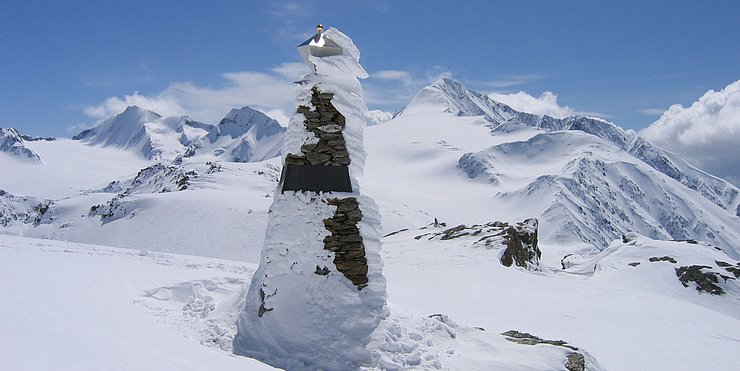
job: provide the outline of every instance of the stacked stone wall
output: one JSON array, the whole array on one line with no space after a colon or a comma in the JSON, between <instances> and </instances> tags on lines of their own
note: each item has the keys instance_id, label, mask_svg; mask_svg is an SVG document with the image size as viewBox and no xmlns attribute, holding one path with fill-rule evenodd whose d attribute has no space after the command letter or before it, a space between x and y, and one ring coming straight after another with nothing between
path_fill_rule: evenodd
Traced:
<instances>
[{"instance_id":1,"label":"stacked stone wall","mask_svg":"<svg viewBox=\"0 0 740 371\"><path fill-rule=\"evenodd\" d=\"M333 261L337 270L350 280L361 290L368 282L367 274L368 269L363 242L357 224L363 217L356 198L351 197L342 199L337 198L327 199L328 204L338 207L332 218L324 220L325 228L333 234L324 238L324 245L326 250L334 252L335 256Z\"/></svg>"},{"instance_id":2,"label":"stacked stone wall","mask_svg":"<svg viewBox=\"0 0 740 371\"><path fill-rule=\"evenodd\" d=\"M347 166L351 163L342 131L345 126L345 117L337 111L331 102L334 94L319 91L315 86L312 90L311 104L314 106L314 110L302 105L298 107L297 112L303 114L305 118L304 123L306 130L312 133L319 139L317 143L305 144L301 147L301 154L287 154L285 164L304 165Z\"/></svg>"}]
</instances>

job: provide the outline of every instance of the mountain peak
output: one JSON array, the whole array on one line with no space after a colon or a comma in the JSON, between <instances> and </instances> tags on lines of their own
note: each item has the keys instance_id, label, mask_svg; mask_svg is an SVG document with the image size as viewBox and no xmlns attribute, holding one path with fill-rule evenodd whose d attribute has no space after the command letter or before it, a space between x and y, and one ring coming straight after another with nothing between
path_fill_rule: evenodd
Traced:
<instances>
[{"instance_id":1,"label":"mountain peak","mask_svg":"<svg viewBox=\"0 0 740 371\"><path fill-rule=\"evenodd\" d=\"M32 162L41 162L40 157L33 151L25 146L25 144L21 134L15 128L0 128L0 152L4 152L9 154L20 160Z\"/></svg>"},{"instance_id":2,"label":"mountain peak","mask_svg":"<svg viewBox=\"0 0 740 371\"><path fill-rule=\"evenodd\" d=\"M264 136L268 136L285 130L279 123L262 112L247 106L238 109L233 109L219 122L218 126L220 135L228 135L233 138L239 137L250 131L254 132L256 139L260 139Z\"/></svg>"},{"instance_id":3,"label":"mountain peak","mask_svg":"<svg viewBox=\"0 0 740 371\"><path fill-rule=\"evenodd\" d=\"M125 118L132 117L140 117L144 119L144 121L150 121L163 117L156 112L133 105L127 107L122 113L116 116L117 117Z\"/></svg>"},{"instance_id":4,"label":"mountain peak","mask_svg":"<svg viewBox=\"0 0 740 371\"><path fill-rule=\"evenodd\" d=\"M443 77L422 89L398 115L403 115L426 112L439 112L439 109L457 116L482 116L488 121L492 123L504 122L516 116L518 113L505 104L494 101L486 95L470 90L460 82L448 77Z\"/></svg>"}]
</instances>

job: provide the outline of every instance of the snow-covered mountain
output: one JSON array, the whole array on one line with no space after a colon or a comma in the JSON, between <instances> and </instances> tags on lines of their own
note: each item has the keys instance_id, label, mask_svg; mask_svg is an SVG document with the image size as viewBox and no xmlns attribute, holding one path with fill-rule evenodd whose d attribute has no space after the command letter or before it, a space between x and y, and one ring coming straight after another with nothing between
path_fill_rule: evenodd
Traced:
<instances>
[{"instance_id":1,"label":"snow-covered mountain","mask_svg":"<svg viewBox=\"0 0 740 371\"><path fill-rule=\"evenodd\" d=\"M192 120L186 116L163 117L154 112L130 105L124 112L109 119L94 128L86 130L73 137L89 145L120 148L138 153L148 160L173 160L180 156L190 157L201 154L226 161L247 162L262 161L278 155L285 130L276 120L270 118L263 113L247 107L232 110L217 126Z\"/></svg>"},{"instance_id":2,"label":"snow-covered mountain","mask_svg":"<svg viewBox=\"0 0 740 371\"><path fill-rule=\"evenodd\" d=\"M4 153L13 157L19 160L33 163L37 163L41 162L41 158L33 151L26 146L23 136L14 128L0 128L0 153Z\"/></svg>"},{"instance_id":3,"label":"snow-covered mountain","mask_svg":"<svg viewBox=\"0 0 740 371\"><path fill-rule=\"evenodd\" d=\"M368 113L368 120L367 124L368 126L381 124L390 121L393 117L392 113L379 110L369 110Z\"/></svg>"},{"instance_id":4,"label":"snow-covered mountain","mask_svg":"<svg viewBox=\"0 0 740 371\"><path fill-rule=\"evenodd\" d=\"M698 194L633 157L627 152L595 136L576 130L542 132L525 141L500 144L479 152L464 154L458 165L470 178L483 180L497 186L501 191L495 197L503 202L537 211L543 224L541 232L543 238L564 243L584 242L604 249L612 240L630 232L636 232L655 239L679 240L694 239L709 241L733 251L736 257L740 252L732 249L740 244L739 225L737 218ZM522 185L502 190L513 177Z\"/></svg>"},{"instance_id":5,"label":"snow-covered mountain","mask_svg":"<svg viewBox=\"0 0 740 371\"><path fill-rule=\"evenodd\" d=\"M393 120L365 128L366 163L361 185L376 201L382 218L384 271L392 315L379 326L369 344L378 360L377 368L502 369L563 369L566 362L583 363L587 369L732 369L737 363L735 333L740 329L738 272L738 189L611 123L587 117L557 119L518 112L452 80L441 80L422 90ZM181 118L164 118L152 112L133 107L73 140L34 141L21 138L23 146L39 156L41 163L28 163L7 155L0 156L0 234L0 254L8 269L0 269L0 285L7 301L20 304L0 307L0 317L18 320L0 322L0 333L26 334L1 341L0 362L14 369L79 368L83 358L91 368L202 367L242 368L264 366L233 355L230 350L239 308L245 303L241 287L250 280L259 259L282 160L276 157L285 130L249 108L231 111L217 126ZM506 224L534 229L536 262L504 266ZM61 344L36 358L38 338ZM101 332L121 335L104 337L80 330L93 318ZM92 352L108 352L112 357L84 358ZM40 324L55 322L65 326L61 332ZM60 304L58 310L48 312L48 299ZM175 366L159 360L164 356L179 361ZM50 297L27 292L49 292ZM230 262L203 257L241 260Z\"/></svg>"},{"instance_id":6,"label":"snow-covered mountain","mask_svg":"<svg viewBox=\"0 0 740 371\"><path fill-rule=\"evenodd\" d=\"M485 95L468 89L459 82L448 78L443 78L423 89L398 115L408 114L426 109L438 110L439 109L457 116L481 116L490 122L492 130L503 124L517 123L546 130L576 130L588 133L610 142L659 171L697 192L712 202L736 215L740 215L740 193L732 184L698 169L679 157L652 144L640 137L633 131L627 131L604 120L590 117L576 116L560 119L547 116L541 116L517 111L504 104L493 100Z\"/></svg>"},{"instance_id":7,"label":"snow-covered mountain","mask_svg":"<svg viewBox=\"0 0 740 371\"><path fill-rule=\"evenodd\" d=\"M504 207L508 210L526 210L527 214L515 212L516 218L537 217L542 220L542 238L560 244L584 242L603 250L613 238L632 231L659 239L694 239L710 241L730 250L734 257L740 256L740 223L736 215L740 196L733 185L693 167L678 157L660 149L636 135L603 120L585 117L572 117L561 119L518 112L481 94L468 90L458 82L448 79L441 79L420 92L397 118L415 121L444 112L460 117L478 117L486 120L480 123L490 130L488 143L502 142L496 145L476 148L460 157L457 165L469 178L483 181L491 185L490 191L499 208Z\"/></svg>"},{"instance_id":8,"label":"snow-covered mountain","mask_svg":"<svg viewBox=\"0 0 740 371\"><path fill-rule=\"evenodd\" d=\"M280 154L286 129L280 123L261 112L247 107L239 109L232 109L223 120L204 137L200 138L198 142L191 145L198 152L204 152L208 151L217 156L224 154L223 160L238 162L254 162L267 160Z\"/></svg>"}]
</instances>

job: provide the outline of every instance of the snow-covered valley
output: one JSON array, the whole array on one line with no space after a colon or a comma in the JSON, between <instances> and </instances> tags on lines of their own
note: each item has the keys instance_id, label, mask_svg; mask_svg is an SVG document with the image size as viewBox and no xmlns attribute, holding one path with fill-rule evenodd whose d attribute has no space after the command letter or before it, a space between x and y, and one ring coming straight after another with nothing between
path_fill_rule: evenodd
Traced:
<instances>
[{"instance_id":1,"label":"snow-covered valley","mask_svg":"<svg viewBox=\"0 0 740 371\"><path fill-rule=\"evenodd\" d=\"M689 165L612 124L587 118L558 121L517 112L447 79L427 87L394 119L365 129L366 164L361 184L379 205L384 236L382 254L391 316L380 324L371 342L378 368L477 369L562 369L572 353L581 354L588 369L736 369L740 329L740 225L738 188ZM166 118L137 108L130 109L77 140L15 140L0 156L0 230L1 292L7 304L0 311L3 338L0 362L12 369L257 369L271 367L230 353L236 316L243 306L243 292L259 262L270 207L281 169L276 143L284 131L249 111L232 112L218 126ZM502 244L478 244L482 234L440 239L451 228L499 221L514 224L530 218L538 219L539 270L501 265ZM568 344L518 338L511 330Z\"/></svg>"}]
</instances>

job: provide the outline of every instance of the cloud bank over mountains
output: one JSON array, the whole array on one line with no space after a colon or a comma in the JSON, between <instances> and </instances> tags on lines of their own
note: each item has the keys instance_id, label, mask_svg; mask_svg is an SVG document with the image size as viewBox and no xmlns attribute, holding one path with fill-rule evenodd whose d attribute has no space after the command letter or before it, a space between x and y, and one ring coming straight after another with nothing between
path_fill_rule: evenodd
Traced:
<instances>
[{"instance_id":1,"label":"cloud bank over mountains","mask_svg":"<svg viewBox=\"0 0 740 371\"><path fill-rule=\"evenodd\" d=\"M175 82L159 93L148 95L137 92L120 96L109 97L99 104L85 107L84 112L87 116L100 121L122 112L126 107L134 105L155 111L165 116L187 115L196 120L215 123L234 107L249 106L264 112L286 126L293 107L293 82L299 79L307 70L303 63L285 63L266 72L247 71L224 73L220 85L203 86L190 82ZM740 186L740 102L740 79L719 91L710 90L690 106L673 105L656 121L639 134L657 145L684 157L697 166ZM392 110L391 106L401 106L415 95L421 87L442 76L451 76L448 71L439 68L420 76L401 70L383 70L372 73L370 79L363 82L366 99L369 105ZM535 97L524 91L513 93L492 92L488 94L490 98L508 105L518 111L561 118L577 115L607 118L609 116L595 112L580 111L558 102L558 96L549 90ZM657 109L644 110L643 114L657 114Z\"/></svg>"},{"instance_id":2,"label":"cloud bank over mountains","mask_svg":"<svg viewBox=\"0 0 740 371\"><path fill-rule=\"evenodd\" d=\"M577 114L574 110L567 106L560 106L557 101L557 95L549 91L543 92L539 97L535 97L523 91L509 94L495 93L490 93L489 97L494 100L508 105L514 109L520 111L540 115L546 115L557 118L563 118Z\"/></svg>"},{"instance_id":3,"label":"cloud bank over mountains","mask_svg":"<svg viewBox=\"0 0 740 371\"><path fill-rule=\"evenodd\" d=\"M222 84L215 86L200 86L191 82L175 82L159 93L151 95L142 94L138 92L128 95L109 97L99 104L86 107L83 113L94 119L103 120L122 112L126 107L136 105L159 113L165 116L187 115L196 120L207 122L216 122L232 109L248 105L264 112L285 125L288 120L287 112L292 109L293 99L293 82L309 70L303 63L286 63L272 69L269 73L247 71L224 73Z\"/></svg>"},{"instance_id":4,"label":"cloud bank over mountains","mask_svg":"<svg viewBox=\"0 0 740 371\"><path fill-rule=\"evenodd\" d=\"M701 97L689 107L684 107L679 104L673 105L662 114L660 118L639 134L659 146L685 157L699 167L731 182L736 185L740 185L740 79L728 85L720 91L710 90Z\"/></svg>"}]
</instances>

